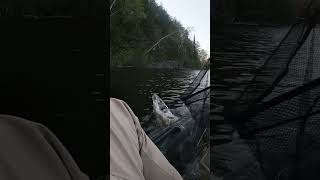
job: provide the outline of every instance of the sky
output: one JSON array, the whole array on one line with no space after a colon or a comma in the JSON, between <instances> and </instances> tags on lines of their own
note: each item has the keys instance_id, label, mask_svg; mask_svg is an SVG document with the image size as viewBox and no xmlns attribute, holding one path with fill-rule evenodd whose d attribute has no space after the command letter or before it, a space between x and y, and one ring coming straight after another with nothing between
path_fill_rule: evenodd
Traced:
<instances>
[{"instance_id":1,"label":"sky","mask_svg":"<svg viewBox=\"0 0 320 180\"><path fill-rule=\"evenodd\" d=\"M200 44L200 47L206 50L209 55L210 49L210 0L156 0L157 3L162 5L164 9L168 12L169 15L176 18L185 28L192 27L189 38L193 40L193 36L195 35L196 39Z\"/></svg>"}]
</instances>

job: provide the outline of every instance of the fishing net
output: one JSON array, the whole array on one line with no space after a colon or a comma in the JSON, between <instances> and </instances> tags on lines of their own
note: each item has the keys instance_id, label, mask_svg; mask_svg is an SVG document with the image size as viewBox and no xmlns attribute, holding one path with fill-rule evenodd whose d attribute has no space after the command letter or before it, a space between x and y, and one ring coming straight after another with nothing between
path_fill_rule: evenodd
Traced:
<instances>
[{"instance_id":1,"label":"fishing net","mask_svg":"<svg viewBox=\"0 0 320 180\"><path fill-rule=\"evenodd\" d=\"M193 130L194 140L198 142L199 139L203 134L208 125L209 120L210 104L210 70L209 72L210 64L210 58L198 74L194 80L187 89L184 94L181 98L189 109L193 118L194 118L195 122L194 128Z\"/></svg>"},{"instance_id":2,"label":"fishing net","mask_svg":"<svg viewBox=\"0 0 320 180\"><path fill-rule=\"evenodd\" d=\"M289 30L279 45L256 73L252 80L239 97L236 104L228 108L224 115L227 121L231 121L238 131L241 137L248 146L259 164L262 172L266 179L318 179L320 174L317 170L320 165L320 157L316 154L320 153L320 111L320 71L319 66L320 50L316 48L320 46L320 28L314 22L314 18L302 20L291 26Z\"/></svg>"},{"instance_id":3,"label":"fishing net","mask_svg":"<svg viewBox=\"0 0 320 180\"><path fill-rule=\"evenodd\" d=\"M209 108L210 97L209 99L210 91L210 75L209 70L210 64L210 60L208 60L191 84L188 87L181 97L181 99L184 103L185 106L175 109L173 114L179 118L171 123L167 126L147 126L145 122L144 129L150 138L158 147L174 167L183 175L184 179L200 179L200 176L204 174L201 169L207 169L209 174L209 156L208 158L209 138L208 121L210 106ZM159 99L158 102L160 107L165 107ZM168 110L165 108L163 112L164 115ZM153 98L155 101L160 98L154 97ZM154 110L160 109L162 108L154 108Z\"/></svg>"}]
</instances>

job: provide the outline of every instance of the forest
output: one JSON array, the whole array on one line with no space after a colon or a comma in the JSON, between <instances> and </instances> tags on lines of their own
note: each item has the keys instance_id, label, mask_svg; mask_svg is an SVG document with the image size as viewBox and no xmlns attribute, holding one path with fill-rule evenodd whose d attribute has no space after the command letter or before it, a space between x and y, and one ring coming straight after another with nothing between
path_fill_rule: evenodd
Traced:
<instances>
[{"instance_id":1,"label":"forest","mask_svg":"<svg viewBox=\"0 0 320 180\"><path fill-rule=\"evenodd\" d=\"M110 55L111 67L121 67L125 66L142 67L150 65L148 64L170 61L174 61L178 64L185 67L200 67L202 61L207 58L207 52L200 48L199 44L196 40L196 37L189 39L190 28L185 27L177 20L169 15L163 7L155 2L155 0L110 0Z\"/></svg>"}]
</instances>

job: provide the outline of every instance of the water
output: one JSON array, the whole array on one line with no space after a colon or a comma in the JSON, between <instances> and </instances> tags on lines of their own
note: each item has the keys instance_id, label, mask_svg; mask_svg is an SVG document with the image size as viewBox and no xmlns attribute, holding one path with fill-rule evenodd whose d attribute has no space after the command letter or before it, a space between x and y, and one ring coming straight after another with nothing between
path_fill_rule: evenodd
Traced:
<instances>
[{"instance_id":1,"label":"water","mask_svg":"<svg viewBox=\"0 0 320 180\"><path fill-rule=\"evenodd\" d=\"M224 119L224 112L227 112L237 99L254 76L257 70L265 61L269 57L280 42L288 30L288 26L278 27L257 26L243 25L216 25L215 28L213 38L213 48L212 75L211 82L213 90L211 93L212 98L211 105L210 120L212 140L215 144L223 144L232 140L233 136L233 127L229 122Z\"/></svg>"},{"instance_id":2,"label":"water","mask_svg":"<svg viewBox=\"0 0 320 180\"><path fill-rule=\"evenodd\" d=\"M214 42L213 51L213 69L212 80L213 90L214 108L222 110L224 106L234 101L240 94L253 77L257 69L264 63L266 59L272 52L280 42L288 30L288 27L266 27L260 26L238 25L226 25L224 26L216 26L215 33L213 37Z\"/></svg>"},{"instance_id":3,"label":"water","mask_svg":"<svg viewBox=\"0 0 320 180\"><path fill-rule=\"evenodd\" d=\"M182 102L180 99L180 97L189 85L199 72L199 70L182 69L178 70L172 69L148 69L126 68L115 68L111 70L111 97L112 97L124 100L133 110L138 117L142 117L151 113L152 111L152 101L151 96L155 93L163 99L170 109L174 109L182 106Z\"/></svg>"},{"instance_id":4,"label":"water","mask_svg":"<svg viewBox=\"0 0 320 180\"><path fill-rule=\"evenodd\" d=\"M215 28L213 38L213 60L211 84L213 88L211 106L211 116L212 120L210 124L211 126L211 145L215 145L215 148L211 148L211 153L214 154L221 153L218 147L222 148L224 152L228 150L223 148L233 140L233 126L224 119L224 110L228 111L228 107L232 106L254 76L256 71L265 61L280 42L287 31L289 27L267 27L243 25L216 25ZM215 159L211 157L211 163L216 165L213 170L217 173L226 171L219 166L224 167L224 161L219 162L219 158ZM222 159L225 157L219 157Z\"/></svg>"},{"instance_id":5,"label":"water","mask_svg":"<svg viewBox=\"0 0 320 180\"><path fill-rule=\"evenodd\" d=\"M314 176L311 171L306 172L302 167L306 167L306 169L313 169L312 165L319 166L318 162L312 162L308 159L314 159L313 155L308 156L306 151L301 151L308 143L308 147L315 147L318 145L316 139L319 139L318 133L313 133L319 130L318 115L308 116L307 110L314 110L317 105L313 106L318 95L318 89L314 89L310 91L300 91L301 94L281 102L272 107L259 112L255 117L248 117L246 125L249 130L255 129L254 136L257 140L247 139L247 143L250 147L250 151L244 151L234 143L238 138L232 138L232 127L229 122L224 121L223 115L226 111L222 114L223 109L228 109L250 80L258 67L262 65L287 31L288 27L264 27L242 26L234 25L232 26L220 27L215 36L213 77L215 117L220 117L214 119L213 124L218 124L215 129L213 137L215 145L212 154L222 154L221 156L210 160L215 167L214 171L221 175L225 174L235 169L242 169L236 165L242 161L247 162L251 160L247 157L253 156L249 152L253 151L263 167L263 172L267 179L278 179L281 174L282 179L290 179L291 175L297 174L307 176ZM316 50L319 44L317 40L320 32L317 26L309 36L295 55L290 62L287 73L268 96L262 100L266 101L285 93L295 88L300 87L305 83L319 77L319 61L320 53ZM293 50L300 33L300 28L295 28L281 47L274 59L268 63L266 71L261 71L260 78L256 82L267 85L271 83L274 77L278 77L280 71L285 69L285 65L290 59L288 55ZM232 173L236 176L246 177L250 175L242 171L240 174ZM253 94L254 86L249 86L249 95ZM309 148L308 152L317 151L315 148ZM231 148L238 149L238 152L227 150ZM246 168L251 174L250 166ZM225 152L227 157L223 157L223 152ZM231 160L226 163L225 159ZM311 142L308 138L315 140ZM231 119L235 122L238 119ZM257 87L257 92L261 89ZM232 141L233 143L225 143ZM258 172L256 168L254 172Z\"/></svg>"}]
</instances>

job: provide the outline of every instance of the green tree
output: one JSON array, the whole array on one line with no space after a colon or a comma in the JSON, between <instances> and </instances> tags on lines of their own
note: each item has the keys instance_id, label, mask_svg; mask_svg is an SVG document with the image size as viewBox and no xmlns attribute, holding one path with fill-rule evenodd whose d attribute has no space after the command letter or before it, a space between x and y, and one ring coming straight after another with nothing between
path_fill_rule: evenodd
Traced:
<instances>
[{"instance_id":1,"label":"green tree","mask_svg":"<svg viewBox=\"0 0 320 180\"><path fill-rule=\"evenodd\" d=\"M189 33L187 29L182 26L180 22L170 16L161 5L159 5L153 0L110 0L110 19L111 23L110 27L111 39L111 49L110 47L111 63L112 66L143 66L153 62L169 60L174 60L185 66L200 66L200 59L198 53L200 50L198 45L193 44L189 37Z\"/></svg>"}]
</instances>

